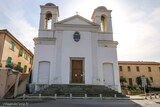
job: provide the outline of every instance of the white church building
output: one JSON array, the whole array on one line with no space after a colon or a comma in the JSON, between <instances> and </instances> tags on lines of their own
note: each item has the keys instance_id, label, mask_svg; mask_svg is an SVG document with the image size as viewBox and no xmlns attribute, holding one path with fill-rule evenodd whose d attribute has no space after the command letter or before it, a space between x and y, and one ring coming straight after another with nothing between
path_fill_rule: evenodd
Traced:
<instances>
[{"instance_id":1,"label":"white church building","mask_svg":"<svg viewBox=\"0 0 160 107\"><path fill-rule=\"evenodd\" d=\"M38 37L34 38L35 46L34 58L33 65L32 80L32 84L38 85L47 84L45 85L56 84L67 84L78 85L76 84L85 85L104 85L113 89L119 92L121 92L120 84L119 79L119 74L117 56L117 49L118 42L113 40L113 36L111 14L111 10L108 10L105 6L101 6L95 9L92 15L92 21L89 20L77 14L58 22L59 12L58 6L52 3L48 3L40 6L41 8L40 18L39 31Z\"/></svg>"}]
</instances>

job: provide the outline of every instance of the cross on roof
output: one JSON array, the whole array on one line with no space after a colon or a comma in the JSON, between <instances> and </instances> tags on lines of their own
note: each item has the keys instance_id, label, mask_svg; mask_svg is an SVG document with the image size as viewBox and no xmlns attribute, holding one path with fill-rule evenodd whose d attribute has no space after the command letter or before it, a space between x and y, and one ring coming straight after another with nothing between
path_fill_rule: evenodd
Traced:
<instances>
[{"instance_id":1,"label":"cross on roof","mask_svg":"<svg viewBox=\"0 0 160 107\"><path fill-rule=\"evenodd\" d=\"M80 13L77 11L76 14L77 15Z\"/></svg>"}]
</instances>

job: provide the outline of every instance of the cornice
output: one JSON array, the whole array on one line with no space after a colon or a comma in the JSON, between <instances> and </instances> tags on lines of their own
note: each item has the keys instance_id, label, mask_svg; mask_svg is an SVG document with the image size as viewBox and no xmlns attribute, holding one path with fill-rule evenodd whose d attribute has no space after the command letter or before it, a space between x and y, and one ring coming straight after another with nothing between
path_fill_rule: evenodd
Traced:
<instances>
[{"instance_id":1,"label":"cornice","mask_svg":"<svg viewBox=\"0 0 160 107\"><path fill-rule=\"evenodd\" d=\"M56 28L54 29L59 30L68 30L66 31L71 30L77 30L78 29L80 31L97 31L98 33L99 30L99 28L100 26L95 25L97 26L89 25L83 25L77 24L79 25L73 24L55 24L55 26Z\"/></svg>"},{"instance_id":2,"label":"cornice","mask_svg":"<svg viewBox=\"0 0 160 107\"><path fill-rule=\"evenodd\" d=\"M118 42L117 41L105 40L98 40L98 46L101 47L115 47L116 48L118 44Z\"/></svg>"},{"instance_id":3,"label":"cornice","mask_svg":"<svg viewBox=\"0 0 160 107\"><path fill-rule=\"evenodd\" d=\"M95 23L90 21L90 20L87 19L79 15L74 15L74 16L67 18L58 22L55 23L60 24L64 24L66 22L73 20L77 18L89 24L90 25L97 26L99 25Z\"/></svg>"},{"instance_id":4,"label":"cornice","mask_svg":"<svg viewBox=\"0 0 160 107\"><path fill-rule=\"evenodd\" d=\"M51 38L41 37L37 37L39 38L35 38L33 39L35 43L35 45L55 45L56 39L57 38Z\"/></svg>"}]
</instances>

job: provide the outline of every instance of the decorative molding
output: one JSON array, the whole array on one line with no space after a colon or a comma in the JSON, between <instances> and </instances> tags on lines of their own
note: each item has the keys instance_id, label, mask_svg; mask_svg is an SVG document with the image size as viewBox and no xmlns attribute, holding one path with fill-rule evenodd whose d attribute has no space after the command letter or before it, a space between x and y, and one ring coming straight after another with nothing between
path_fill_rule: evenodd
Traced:
<instances>
[{"instance_id":1,"label":"decorative molding","mask_svg":"<svg viewBox=\"0 0 160 107\"><path fill-rule=\"evenodd\" d=\"M99 25L95 23L90 21L90 20L87 19L79 15L75 15L73 16L68 18L55 23L59 24L63 24L69 21L73 20L77 18L89 24L90 25L97 26Z\"/></svg>"},{"instance_id":2,"label":"decorative molding","mask_svg":"<svg viewBox=\"0 0 160 107\"><path fill-rule=\"evenodd\" d=\"M56 30L60 30L71 31L71 30L74 31L76 30L81 31L94 31L98 32L99 31L99 27L101 26L84 25L80 25L70 24L55 24Z\"/></svg>"},{"instance_id":3,"label":"decorative molding","mask_svg":"<svg viewBox=\"0 0 160 107\"><path fill-rule=\"evenodd\" d=\"M44 38L41 37L37 37L39 38L35 38L33 39L35 43L35 45L55 45L56 41L56 38L50 38L42 37Z\"/></svg>"},{"instance_id":4,"label":"decorative molding","mask_svg":"<svg viewBox=\"0 0 160 107\"><path fill-rule=\"evenodd\" d=\"M104 40L98 40L98 46L101 47L117 47L118 43L117 41Z\"/></svg>"},{"instance_id":5,"label":"decorative molding","mask_svg":"<svg viewBox=\"0 0 160 107\"><path fill-rule=\"evenodd\" d=\"M106 32L100 31L97 33L102 34L113 34L113 32Z\"/></svg>"}]
</instances>

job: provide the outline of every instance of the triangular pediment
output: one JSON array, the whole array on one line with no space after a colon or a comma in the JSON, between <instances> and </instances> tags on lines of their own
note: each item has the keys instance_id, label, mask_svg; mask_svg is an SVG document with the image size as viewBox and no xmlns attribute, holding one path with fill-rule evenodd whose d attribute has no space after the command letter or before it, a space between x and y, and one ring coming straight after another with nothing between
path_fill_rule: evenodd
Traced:
<instances>
[{"instance_id":1,"label":"triangular pediment","mask_svg":"<svg viewBox=\"0 0 160 107\"><path fill-rule=\"evenodd\" d=\"M79 15L75 15L73 16L68 18L61 21L57 22L57 24L72 24L75 25L73 24L78 25L93 25L94 26L98 24L95 23L90 21L83 17Z\"/></svg>"}]
</instances>

